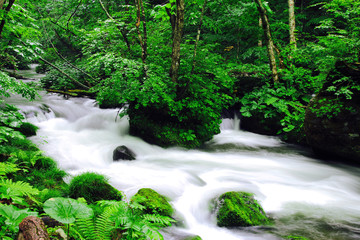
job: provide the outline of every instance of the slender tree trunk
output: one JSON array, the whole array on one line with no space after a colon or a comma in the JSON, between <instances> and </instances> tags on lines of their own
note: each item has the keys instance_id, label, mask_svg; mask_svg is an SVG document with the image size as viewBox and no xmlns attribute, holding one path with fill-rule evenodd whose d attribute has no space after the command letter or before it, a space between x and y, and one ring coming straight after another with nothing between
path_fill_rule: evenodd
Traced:
<instances>
[{"instance_id":1,"label":"slender tree trunk","mask_svg":"<svg viewBox=\"0 0 360 240\"><path fill-rule=\"evenodd\" d=\"M296 44L295 31L296 30L295 25L295 11L294 0L288 0L289 10L289 27L290 41L290 45L294 46L294 48L296 48Z\"/></svg>"},{"instance_id":2,"label":"slender tree trunk","mask_svg":"<svg viewBox=\"0 0 360 240\"><path fill-rule=\"evenodd\" d=\"M15 1L16 0L9 0L9 2L5 9L5 14L4 12L3 18L0 23L0 39L2 38L1 35L6 21L7 13L9 12ZM4 0L1 0L0 4L3 6L5 2Z\"/></svg>"},{"instance_id":3,"label":"slender tree trunk","mask_svg":"<svg viewBox=\"0 0 360 240\"><path fill-rule=\"evenodd\" d=\"M263 46L262 39L262 34L259 34L258 46L261 47ZM259 17L259 18L259 26L262 30L263 26L261 17Z\"/></svg>"},{"instance_id":4,"label":"slender tree trunk","mask_svg":"<svg viewBox=\"0 0 360 240\"><path fill-rule=\"evenodd\" d=\"M175 27L173 36L172 57L172 61L170 71L170 75L173 82L176 83L178 82L178 74L180 63L180 45L182 37L183 30L184 24L184 0L176 0L176 16Z\"/></svg>"},{"instance_id":5,"label":"slender tree trunk","mask_svg":"<svg viewBox=\"0 0 360 240\"><path fill-rule=\"evenodd\" d=\"M142 0L135 0L135 4L137 9L137 18L136 27L138 35L139 42L142 50L141 58L143 63L146 64L147 52L147 30L146 25L145 14ZM141 21L143 25L143 37L141 34L140 27Z\"/></svg>"},{"instance_id":6,"label":"slender tree trunk","mask_svg":"<svg viewBox=\"0 0 360 240\"><path fill-rule=\"evenodd\" d=\"M266 10L263 5L261 1L262 0L254 0L257 5L258 10L262 21L262 25L264 33L265 40L268 52L269 62L273 80L275 83L279 81L279 77L278 76L276 60L274 51L275 51L274 43L273 43L269 21L268 19Z\"/></svg>"},{"instance_id":7,"label":"slender tree trunk","mask_svg":"<svg viewBox=\"0 0 360 240\"><path fill-rule=\"evenodd\" d=\"M203 21L204 13L206 8L207 0L204 0L204 3L202 7L200 19L197 32L196 40L194 48L193 61L193 63L191 73L193 73L195 69L196 63L197 47L200 39L201 29Z\"/></svg>"}]
</instances>

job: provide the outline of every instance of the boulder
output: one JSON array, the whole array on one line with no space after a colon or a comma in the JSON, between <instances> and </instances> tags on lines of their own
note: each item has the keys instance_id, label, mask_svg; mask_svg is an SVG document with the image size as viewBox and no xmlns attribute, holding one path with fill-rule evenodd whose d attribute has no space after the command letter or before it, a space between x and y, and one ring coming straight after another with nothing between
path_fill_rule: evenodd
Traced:
<instances>
[{"instance_id":1,"label":"boulder","mask_svg":"<svg viewBox=\"0 0 360 240\"><path fill-rule=\"evenodd\" d=\"M308 144L312 147L315 153L323 157L336 157L343 160L347 159L349 160L360 161L360 92L354 88L351 89L352 93L350 100L343 95L339 95L338 89L353 85L359 85L360 79L360 66L346 64L342 62L338 62L334 71L330 72L324 85L320 92L310 101L306 111L304 123L304 128Z\"/></svg>"},{"instance_id":2,"label":"boulder","mask_svg":"<svg viewBox=\"0 0 360 240\"><path fill-rule=\"evenodd\" d=\"M70 182L69 187L69 197L75 199L83 197L89 203L93 203L97 201L104 200L114 200L118 201L122 200L123 196L122 192L116 189L108 183L108 179L103 175L91 172L86 172L74 177Z\"/></svg>"},{"instance_id":3,"label":"boulder","mask_svg":"<svg viewBox=\"0 0 360 240\"><path fill-rule=\"evenodd\" d=\"M122 145L123 146L118 146L113 152L113 159L114 161L123 160L135 160L136 158L136 154L128 148L126 146Z\"/></svg>"},{"instance_id":4,"label":"boulder","mask_svg":"<svg viewBox=\"0 0 360 240\"><path fill-rule=\"evenodd\" d=\"M19 234L17 240L50 240L50 238L45 226L44 222L39 218L34 216L29 216L25 218L24 218L20 224L19 225Z\"/></svg>"},{"instance_id":5,"label":"boulder","mask_svg":"<svg viewBox=\"0 0 360 240\"><path fill-rule=\"evenodd\" d=\"M217 225L221 227L242 227L262 225L269 223L269 220L264 211L258 202L254 198L253 194L244 192L236 192L228 192L223 194L217 199L216 204L216 209Z\"/></svg>"},{"instance_id":6,"label":"boulder","mask_svg":"<svg viewBox=\"0 0 360 240\"><path fill-rule=\"evenodd\" d=\"M166 197L149 188L142 188L134 195L133 199L136 199L137 202L145 207L144 212L150 214L157 214L165 216L171 217L174 212L174 210L167 200Z\"/></svg>"}]
</instances>

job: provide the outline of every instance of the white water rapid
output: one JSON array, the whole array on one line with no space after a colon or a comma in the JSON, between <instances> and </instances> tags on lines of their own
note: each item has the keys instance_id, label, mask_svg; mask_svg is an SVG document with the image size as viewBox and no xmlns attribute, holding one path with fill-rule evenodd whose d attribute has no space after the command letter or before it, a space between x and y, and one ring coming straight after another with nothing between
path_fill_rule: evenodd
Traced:
<instances>
[{"instance_id":1,"label":"white water rapid","mask_svg":"<svg viewBox=\"0 0 360 240\"><path fill-rule=\"evenodd\" d=\"M49 156L55 159L61 168L65 170L72 176L87 171L97 172L106 175L112 185L125 193L128 199L141 188L149 187L170 198L179 219L183 219L183 225L164 230L164 239L169 240L179 240L188 235L198 235L204 240L239 240L282 239L281 236L300 235L316 240L345 240L360 239L360 167L330 162L326 162L311 158L310 152L283 143L279 139L255 134L234 129L236 124L228 120L222 126L222 132L209 142L202 149L190 150L175 148L164 149L147 143L128 134L128 120L124 118L115 120L118 113L116 109L104 110L97 108L93 100L82 98L71 98L67 100L55 94L44 94L42 99L31 103L13 98L9 102L16 104L28 118L28 121L40 127L37 136L30 138ZM214 198L227 191L245 191L254 193L266 212L274 219L274 224L266 227L236 228L230 229L217 227L214 214L212 210ZM138 155L135 161L112 162L112 152L118 145L126 145Z\"/></svg>"}]
</instances>

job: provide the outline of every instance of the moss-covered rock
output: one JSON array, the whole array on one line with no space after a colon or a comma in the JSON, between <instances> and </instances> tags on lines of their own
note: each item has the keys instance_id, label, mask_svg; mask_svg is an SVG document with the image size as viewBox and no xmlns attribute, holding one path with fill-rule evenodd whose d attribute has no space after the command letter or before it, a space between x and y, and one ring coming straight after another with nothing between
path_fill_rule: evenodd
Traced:
<instances>
[{"instance_id":1,"label":"moss-covered rock","mask_svg":"<svg viewBox=\"0 0 360 240\"><path fill-rule=\"evenodd\" d=\"M36 133L39 128L36 126L32 124L27 122L23 122L19 128L18 130L27 137L33 136L37 134Z\"/></svg>"},{"instance_id":2,"label":"moss-covered rock","mask_svg":"<svg viewBox=\"0 0 360 240\"><path fill-rule=\"evenodd\" d=\"M171 217L174 212L174 210L167 200L166 197L149 188L142 188L134 195L133 200L136 200L137 202L145 207L144 211L145 213L154 214L158 214Z\"/></svg>"},{"instance_id":3,"label":"moss-covered rock","mask_svg":"<svg viewBox=\"0 0 360 240\"><path fill-rule=\"evenodd\" d=\"M183 240L201 240L203 239L199 236L190 236L188 237L187 237Z\"/></svg>"},{"instance_id":4,"label":"moss-covered rock","mask_svg":"<svg viewBox=\"0 0 360 240\"><path fill-rule=\"evenodd\" d=\"M300 236L294 236L293 235L285 237L285 239L290 240L310 240L308 238Z\"/></svg>"},{"instance_id":5,"label":"moss-covered rock","mask_svg":"<svg viewBox=\"0 0 360 240\"><path fill-rule=\"evenodd\" d=\"M92 203L101 200L115 200L120 201L122 198L122 193L109 184L107 179L102 175L96 173L88 172L77 176L72 179L69 185L69 197L73 198L77 198L81 197L85 198L87 202Z\"/></svg>"},{"instance_id":6,"label":"moss-covered rock","mask_svg":"<svg viewBox=\"0 0 360 240\"><path fill-rule=\"evenodd\" d=\"M217 225L221 227L235 227L239 226L241 227L263 225L269 223L269 220L261 206L257 202L254 198L253 194L248 193L244 192L228 192L223 194L218 198L217 203L217 214L216 212L217 220Z\"/></svg>"}]
</instances>

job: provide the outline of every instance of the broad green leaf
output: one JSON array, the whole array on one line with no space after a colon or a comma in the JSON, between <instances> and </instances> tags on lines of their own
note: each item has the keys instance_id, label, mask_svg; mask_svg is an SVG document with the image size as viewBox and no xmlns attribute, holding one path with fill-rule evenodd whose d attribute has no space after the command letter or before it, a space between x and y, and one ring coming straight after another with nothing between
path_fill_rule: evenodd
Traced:
<instances>
[{"instance_id":1,"label":"broad green leaf","mask_svg":"<svg viewBox=\"0 0 360 240\"><path fill-rule=\"evenodd\" d=\"M44 211L51 217L57 220L62 223L67 224L74 223L76 219L88 218L92 216L93 214L93 210L85 204L81 203L76 200L69 198L65 198L60 197L56 198L52 198L48 200L44 203Z\"/></svg>"}]
</instances>

